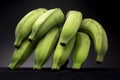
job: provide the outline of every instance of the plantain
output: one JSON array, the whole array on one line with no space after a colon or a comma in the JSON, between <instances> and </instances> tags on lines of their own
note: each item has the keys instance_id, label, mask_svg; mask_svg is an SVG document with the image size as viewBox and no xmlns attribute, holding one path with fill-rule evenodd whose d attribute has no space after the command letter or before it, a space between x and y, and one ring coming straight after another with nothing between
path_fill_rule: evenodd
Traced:
<instances>
[{"instance_id":1,"label":"plantain","mask_svg":"<svg viewBox=\"0 0 120 80\"><path fill-rule=\"evenodd\" d=\"M99 63L103 62L106 52L107 54L108 46L108 40L107 35L104 28L103 27L99 22L91 18L86 18L82 21L81 26L79 30L85 32L89 34L93 41L95 52L97 53L96 62Z\"/></svg>"},{"instance_id":2,"label":"plantain","mask_svg":"<svg viewBox=\"0 0 120 80\"><path fill-rule=\"evenodd\" d=\"M14 46L16 47L20 47L21 44L24 39L30 34L32 27L32 26L36 19L40 16L45 12L48 11L44 8L37 8L39 9L35 9L29 12L21 19L16 27L15 32L15 39Z\"/></svg>"},{"instance_id":3,"label":"plantain","mask_svg":"<svg viewBox=\"0 0 120 80\"><path fill-rule=\"evenodd\" d=\"M33 43L32 41L32 43L27 40L24 40L20 47L19 48L15 48L13 52L12 58L10 63L9 66L10 69L15 69L19 67L24 63L25 63L25 61L29 58L33 51L35 47L36 43Z\"/></svg>"},{"instance_id":4,"label":"plantain","mask_svg":"<svg viewBox=\"0 0 120 80\"><path fill-rule=\"evenodd\" d=\"M62 46L66 46L71 39L75 36L80 26L82 19L82 13L78 11L73 10L69 10L71 11L68 11L66 18L66 20L63 26L60 36L60 43Z\"/></svg>"},{"instance_id":5,"label":"plantain","mask_svg":"<svg viewBox=\"0 0 120 80\"><path fill-rule=\"evenodd\" d=\"M42 67L48 60L51 54L57 43L59 36L60 31L58 31L60 30L56 27L47 32L45 36L39 41L36 48L35 47L34 56L34 67L32 68L37 69L42 69Z\"/></svg>"},{"instance_id":6,"label":"plantain","mask_svg":"<svg viewBox=\"0 0 120 80\"><path fill-rule=\"evenodd\" d=\"M72 57L72 61L73 61L72 65L72 69L80 69L82 64L84 63L88 56L88 55L90 48L90 42L91 42L88 34L87 34L83 32L77 32L76 37L76 39L73 52Z\"/></svg>"},{"instance_id":7,"label":"plantain","mask_svg":"<svg viewBox=\"0 0 120 80\"><path fill-rule=\"evenodd\" d=\"M47 11L41 16L36 20L32 27L32 31L28 38L29 41L31 42L37 39L38 39L44 35L46 35L44 34L48 32L48 30L49 30L53 27L60 24L64 21L64 15L61 9L59 8L53 8L55 9L51 9Z\"/></svg>"},{"instance_id":8,"label":"plantain","mask_svg":"<svg viewBox=\"0 0 120 80\"><path fill-rule=\"evenodd\" d=\"M61 46L60 44L60 40L59 40L57 45L55 49L55 51L53 55L52 68L52 70L60 70L61 66L63 66L68 59L71 52L73 48L75 40L75 37L73 37L66 46Z\"/></svg>"}]
</instances>

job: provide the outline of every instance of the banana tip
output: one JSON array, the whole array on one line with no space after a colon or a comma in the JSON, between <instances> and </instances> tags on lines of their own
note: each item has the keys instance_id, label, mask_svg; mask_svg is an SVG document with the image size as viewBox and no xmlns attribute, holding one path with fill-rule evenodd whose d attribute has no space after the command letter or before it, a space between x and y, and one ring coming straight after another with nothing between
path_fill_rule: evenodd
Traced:
<instances>
[{"instance_id":1,"label":"banana tip","mask_svg":"<svg viewBox=\"0 0 120 80\"><path fill-rule=\"evenodd\" d=\"M28 41L31 42L32 42L32 39L29 38Z\"/></svg>"},{"instance_id":2,"label":"banana tip","mask_svg":"<svg viewBox=\"0 0 120 80\"><path fill-rule=\"evenodd\" d=\"M96 62L97 64L101 64L103 62L97 61Z\"/></svg>"},{"instance_id":3,"label":"banana tip","mask_svg":"<svg viewBox=\"0 0 120 80\"><path fill-rule=\"evenodd\" d=\"M15 48L19 48L21 46L15 45L14 46Z\"/></svg>"},{"instance_id":4,"label":"banana tip","mask_svg":"<svg viewBox=\"0 0 120 80\"><path fill-rule=\"evenodd\" d=\"M62 46L66 46L66 44L61 42L60 45Z\"/></svg>"}]
</instances>

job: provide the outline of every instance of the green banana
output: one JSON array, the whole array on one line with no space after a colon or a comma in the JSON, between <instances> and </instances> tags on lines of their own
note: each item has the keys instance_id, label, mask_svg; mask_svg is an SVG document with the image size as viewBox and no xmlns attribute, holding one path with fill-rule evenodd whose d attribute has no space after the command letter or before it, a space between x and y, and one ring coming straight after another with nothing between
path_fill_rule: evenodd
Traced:
<instances>
[{"instance_id":1,"label":"green banana","mask_svg":"<svg viewBox=\"0 0 120 80\"><path fill-rule=\"evenodd\" d=\"M76 37L76 39L73 52L72 59L73 60L72 69L80 69L82 64L83 64L83 61L84 63L86 59L87 59L90 48L90 42L91 42L88 34L87 34L83 32L77 32Z\"/></svg>"},{"instance_id":2,"label":"green banana","mask_svg":"<svg viewBox=\"0 0 120 80\"><path fill-rule=\"evenodd\" d=\"M107 34L103 28L102 27L103 35L103 41L102 46L103 44L102 50L99 52L98 53L96 60L96 61L99 65L102 61L103 63L103 61L108 49L108 43Z\"/></svg>"},{"instance_id":3,"label":"green banana","mask_svg":"<svg viewBox=\"0 0 120 80\"><path fill-rule=\"evenodd\" d=\"M64 65L64 64L67 60L68 59L71 52L73 48L75 40L75 37L73 37L66 46L61 46L60 44L60 40L59 40L54 53L53 55L52 68L52 69L59 70L60 70L60 67Z\"/></svg>"},{"instance_id":4,"label":"green banana","mask_svg":"<svg viewBox=\"0 0 120 80\"><path fill-rule=\"evenodd\" d=\"M29 57L33 51L36 43L32 43L27 40L26 41L25 39L19 48L15 48L14 53L13 51L12 59L9 65L10 70L11 69L15 69L21 66Z\"/></svg>"},{"instance_id":5,"label":"green banana","mask_svg":"<svg viewBox=\"0 0 120 80\"><path fill-rule=\"evenodd\" d=\"M57 25L58 25L64 21L64 15L61 9L59 8L53 8L55 9L51 9L47 11L41 16L36 20L32 27L32 31L28 38L28 40L32 42L33 41L40 38L42 36L49 30L53 27Z\"/></svg>"},{"instance_id":6,"label":"green banana","mask_svg":"<svg viewBox=\"0 0 120 80\"><path fill-rule=\"evenodd\" d=\"M55 47L57 43L57 41L59 37L60 32L58 28L56 27L54 28L49 31L48 32L42 39L43 40L38 41L40 42L38 43L36 48L34 52L34 62L35 64L33 68L36 69L42 69L42 67L48 60L50 56L50 55Z\"/></svg>"},{"instance_id":7,"label":"green banana","mask_svg":"<svg viewBox=\"0 0 120 80\"><path fill-rule=\"evenodd\" d=\"M91 37L93 41L95 50L97 54L96 62L100 63L103 62L104 57L107 52L108 48L108 42L107 35L102 25L97 21L91 18L87 18L83 20L80 27L80 31L82 31L88 33Z\"/></svg>"},{"instance_id":8,"label":"green banana","mask_svg":"<svg viewBox=\"0 0 120 80\"><path fill-rule=\"evenodd\" d=\"M67 45L67 44L76 34L80 26L82 19L82 13L78 11L72 10L70 11L68 11L65 23L64 23L61 34L60 35L60 44L63 46Z\"/></svg>"},{"instance_id":9,"label":"green banana","mask_svg":"<svg viewBox=\"0 0 120 80\"><path fill-rule=\"evenodd\" d=\"M47 11L45 8L39 8L31 11L22 18L16 27L15 32L15 39L14 46L16 47L20 47L21 44L23 40L24 39L29 35L32 29L32 25L38 17L42 15L43 13Z\"/></svg>"}]
</instances>

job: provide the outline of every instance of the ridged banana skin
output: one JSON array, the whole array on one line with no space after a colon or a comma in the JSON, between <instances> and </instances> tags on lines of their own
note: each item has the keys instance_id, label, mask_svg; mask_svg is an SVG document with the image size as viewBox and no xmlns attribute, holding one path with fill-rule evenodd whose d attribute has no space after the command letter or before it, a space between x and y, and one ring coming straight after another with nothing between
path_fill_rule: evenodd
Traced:
<instances>
[{"instance_id":1,"label":"ridged banana skin","mask_svg":"<svg viewBox=\"0 0 120 80\"><path fill-rule=\"evenodd\" d=\"M89 35L83 32L77 32L76 37L76 39L73 51L72 58L73 62L72 65L72 69L80 69L82 65L86 60L88 56L90 49L90 45L91 41Z\"/></svg>"},{"instance_id":2,"label":"ridged banana skin","mask_svg":"<svg viewBox=\"0 0 120 80\"><path fill-rule=\"evenodd\" d=\"M60 44L63 46L67 45L70 40L75 36L80 26L82 19L82 13L78 11L73 10L69 10L71 11L68 11L65 23L64 23L61 34L60 35Z\"/></svg>"},{"instance_id":3,"label":"ridged banana skin","mask_svg":"<svg viewBox=\"0 0 120 80\"><path fill-rule=\"evenodd\" d=\"M42 39L41 41L40 39L40 41L37 45L36 49L35 47L34 56L34 67L32 68L37 69L42 69L43 65L47 62L51 54L57 43L59 36L60 32L58 28L56 27L52 29L48 32L47 33Z\"/></svg>"},{"instance_id":4,"label":"ridged banana skin","mask_svg":"<svg viewBox=\"0 0 120 80\"><path fill-rule=\"evenodd\" d=\"M75 37L73 37L66 46L61 46L60 44L60 40L58 43L56 47L55 51L53 55L52 68L52 70L60 70L60 68L63 64L64 66L64 64L67 60L69 57L70 53L71 53L74 46L75 41Z\"/></svg>"},{"instance_id":5,"label":"ridged banana skin","mask_svg":"<svg viewBox=\"0 0 120 80\"><path fill-rule=\"evenodd\" d=\"M102 25L97 21L91 18L86 18L82 21L81 25L80 30L81 31L88 33L91 37L93 41L95 50L97 54L96 62L100 63L103 62L104 57L107 52L108 48L108 40L107 35Z\"/></svg>"},{"instance_id":6,"label":"ridged banana skin","mask_svg":"<svg viewBox=\"0 0 120 80\"><path fill-rule=\"evenodd\" d=\"M24 63L25 63L25 61L29 58L32 53L34 49L36 44L34 43L29 42L28 40L24 40L20 47L19 48L15 48L14 52L13 53L11 61L9 65L10 70L11 69L15 69L19 67Z\"/></svg>"},{"instance_id":7,"label":"ridged banana skin","mask_svg":"<svg viewBox=\"0 0 120 80\"><path fill-rule=\"evenodd\" d=\"M102 27L103 35L103 41L102 45L103 45L101 52L98 53L100 54L97 54L96 62L99 63L103 62L103 61L108 49L108 41L107 34L103 28Z\"/></svg>"},{"instance_id":8,"label":"ridged banana skin","mask_svg":"<svg viewBox=\"0 0 120 80\"><path fill-rule=\"evenodd\" d=\"M51 9L47 11L41 16L37 19L33 25L31 34L29 36L28 40L32 42L33 41L40 38L42 36L49 30L55 26L61 24L64 20L64 15L61 9L59 8L53 8L55 9Z\"/></svg>"},{"instance_id":9,"label":"ridged banana skin","mask_svg":"<svg viewBox=\"0 0 120 80\"><path fill-rule=\"evenodd\" d=\"M15 47L19 47L21 44L23 40L24 39L29 35L32 29L32 25L38 17L42 15L43 13L47 11L45 8L38 8L40 9L36 9L31 11L22 18L18 24L15 30L15 40L14 45Z\"/></svg>"}]
</instances>

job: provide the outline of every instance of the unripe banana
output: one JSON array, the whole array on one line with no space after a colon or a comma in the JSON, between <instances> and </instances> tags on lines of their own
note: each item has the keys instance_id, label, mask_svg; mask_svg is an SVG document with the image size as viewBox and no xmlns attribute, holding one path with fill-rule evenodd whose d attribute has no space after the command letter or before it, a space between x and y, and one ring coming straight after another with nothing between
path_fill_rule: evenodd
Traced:
<instances>
[{"instance_id":1,"label":"unripe banana","mask_svg":"<svg viewBox=\"0 0 120 80\"><path fill-rule=\"evenodd\" d=\"M60 40L57 45L57 46L53 55L52 68L52 69L59 70L60 70L60 67L64 65L64 64L67 60L68 59L71 52L73 48L75 40L75 37L73 37L66 46L61 46L60 44Z\"/></svg>"},{"instance_id":2,"label":"unripe banana","mask_svg":"<svg viewBox=\"0 0 120 80\"><path fill-rule=\"evenodd\" d=\"M96 61L98 64L102 62L103 62L103 61L108 49L108 43L107 34L103 28L102 27L103 35L103 41L102 46L103 44L102 49L100 52L96 52L98 53L97 56Z\"/></svg>"},{"instance_id":3,"label":"unripe banana","mask_svg":"<svg viewBox=\"0 0 120 80\"><path fill-rule=\"evenodd\" d=\"M15 40L14 45L15 47L19 47L21 44L23 40L24 39L29 35L32 29L32 26L36 19L40 16L45 12L48 11L44 8L39 8L31 11L22 18L18 24L15 30Z\"/></svg>"},{"instance_id":4,"label":"unripe banana","mask_svg":"<svg viewBox=\"0 0 120 80\"><path fill-rule=\"evenodd\" d=\"M15 69L21 66L29 57L31 55L33 50L34 50L35 44L36 43L32 43L27 40L24 40L20 47L19 48L15 48L14 53L13 51L12 59L9 65L10 70L11 69Z\"/></svg>"},{"instance_id":5,"label":"unripe banana","mask_svg":"<svg viewBox=\"0 0 120 80\"><path fill-rule=\"evenodd\" d=\"M37 39L38 39L45 34L48 30L57 25L63 22L64 20L64 15L61 9L59 8L53 8L55 9L51 9L47 11L41 16L37 19L33 25L31 34L30 34L28 39L30 40L28 41L32 41L31 42Z\"/></svg>"},{"instance_id":6,"label":"unripe banana","mask_svg":"<svg viewBox=\"0 0 120 80\"><path fill-rule=\"evenodd\" d=\"M90 40L89 35L83 32L77 32L76 37L76 39L73 52L72 61L73 59L72 69L80 69L82 64L84 63L88 56L88 55L90 48Z\"/></svg>"},{"instance_id":7,"label":"unripe banana","mask_svg":"<svg viewBox=\"0 0 120 80\"><path fill-rule=\"evenodd\" d=\"M46 33L46 35L42 38L43 39L39 41L41 42L38 42L37 46L34 52L34 61L35 65L34 63L34 69L42 69L42 67L48 60L50 56L50 55L55 47L57 43L59 36L59 29L56 27L54 28L50 30L48 30L50 31Z\"/></svg>"},{"instance_id":8,"label":"unripe banana","mask_svg":"<svg viewBox=\"0 0 120 80\"><path fill-rule=\"evenodd\" d=\"M96 62L100 63L103 62L104 57L107 52L108 48L108 42L107 35L103 27L100 23L95 20L90 18L87 18L83 20L80 27L80 31L82 31L88 33L91 37L93 41L95 50L97 54Z\"/></svg>"},{"instance_id":9,"label":"unripe banana","mask_svg":"<svg viewBox=\"0 0 120 80\"><path fill-rule=\"evenodd\" d=\"M60 35L60 44L63 46L67 45L67 44L76 34L80 26L82 19L82 13L78 11L72 10L68 12L67 15L66 20L63 26L62 31Z\"/></svg>"}]
</instances>

